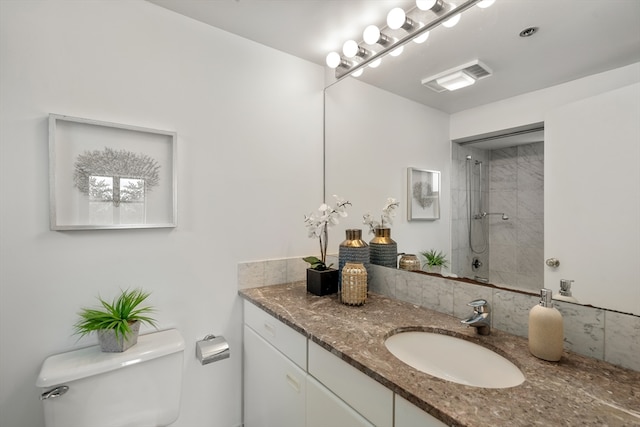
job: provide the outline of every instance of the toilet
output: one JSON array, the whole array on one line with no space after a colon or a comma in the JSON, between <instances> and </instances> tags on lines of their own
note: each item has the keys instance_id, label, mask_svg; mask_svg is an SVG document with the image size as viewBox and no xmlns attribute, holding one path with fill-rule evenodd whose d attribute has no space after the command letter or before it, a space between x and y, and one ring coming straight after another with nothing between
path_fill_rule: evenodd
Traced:
<instances>
[{"instance_id":1,"label":"toilet","mask_svg":"<svg viewBox=\"0 0 640 427\"><path fill-rule=\"evenodd\" d=\"M171 425L179 416L185 341L178 330L172 329L139 336L137 344L122 353L103 353L97 345L51 356L44 361L35 385L41 389L41 399L43 403L46 427L161 427Z\"/></svg>"}]
</instances>

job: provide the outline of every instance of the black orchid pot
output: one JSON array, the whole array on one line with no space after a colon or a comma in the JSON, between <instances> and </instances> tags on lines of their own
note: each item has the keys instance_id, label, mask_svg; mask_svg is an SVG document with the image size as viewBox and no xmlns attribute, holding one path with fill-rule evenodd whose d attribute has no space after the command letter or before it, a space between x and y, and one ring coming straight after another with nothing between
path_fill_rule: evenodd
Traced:
<instances>
[{"instance_id":1,"label":"black orchid pot","mask_svg":"<svg viewBox=\"0 0 640 427\"><path fill-rule=\"evenodd\" d=\"M308 267L307 272L307 292L311 293L315 295L321 296L338 293L339 271L331 268L323 270L316 270Z\"/></svg>"}]
</instances>

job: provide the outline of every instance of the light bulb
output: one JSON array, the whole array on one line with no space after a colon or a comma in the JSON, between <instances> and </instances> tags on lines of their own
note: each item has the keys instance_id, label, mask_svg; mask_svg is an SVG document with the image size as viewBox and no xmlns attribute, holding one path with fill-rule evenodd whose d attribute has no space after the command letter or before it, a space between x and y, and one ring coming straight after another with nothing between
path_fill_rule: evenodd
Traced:
<instances>
[{"instance_id":1,"label":"light bulb","mask_svg":"<svg viewBox=\"0 0 640 427\"><path fill-rule=\"evenodd\" d=\"M344 55L348 58L353 58L358 52L359 48L357 42L353 40L349 40L344 43L343 47L343 51Z\"/></svg>"},{"instance_id":2,"label":"light bulb","mask_svg":"<svg viewBox=\"0 0 640 427\"><path fill-rule=\"evenodd\" d=\"M438 0L416 0L416 6L421 10L425 11L430 10L436 5L437 1Z\"/></svg>"},{"instance_id":3,"label":"light bulb","mask_svg":"<svg viewBox=\"0 0 640 427\"><path fill-rule=\"evenodd\" d=\"M373 68L377 68L381 63L381 58L379 58L369 63L369 67Z\"/></svg>"},{"instance_id":4,"label":"light bulb","mask_svg":"<svg viewBox=\"0 0 640 427\"><path fill-rule=\"evenodd\" d=\"M340 65L341 61L340 55L336 52L331 52L327 55L326 60L326 62L327 66L333 69L337 68Z\"/></svg>"},{"instance_id":5,"label":"light bulb","mask_svg":"<svg viewBox=\"0 0 640 427\"><path fill-rule=\"evenodd\" d=\"M388 13L387 18L387 25L392 29L397 29L401 28L404 24L406 19L406 14L402 8L394 8Z\"/></svg>"},{"instance_id":6,"label":"light bulb","mask_svg":"<svg viewBox=\"0 0 640 427\"><path fill-rule=\"evenodd\" d=\"M430 32L428 31L413 39L414 42L419 44L422 43L423 43L429 38Z\"/></svg>"},{"instance_id":7,"label":"light bulb","mask_svg":"<svg viewBox=\"0 0 640 427\"><path fill-rule=\"evenodd\" d=\"M400 55L403 51L404 50L404 46L400 46L393 50L389 53L390 55L395 57Z\"/></svg>"},{"instance_id":8,"label":"light bulb","mask_svg":"<svg viewBox=\"0 0 640 427\"><path fill-rule=\"evenodd\" d=\"M496 0L481 0L477 5L478 7L483 8L487 8L491 6L495 1Z\"/></svg>"},{"instance_id":9,"label":"light bulb","mask_svg":"<svg viewBox=\"0 0 640 427\"><path fill-rule=\"evenodd\" d=\"M364 42L370 45L375 45L378 41L380 37L380 31L378 27L374 25L370 25L365 28L365 29L363 33L363 38Z\"/></svg>"},{"instance_id":10,"label":"light bulb","mask_svg":"<svg viewBox=\"0 0 640 427\"><path fill-rule=\"evenodd\" d=\"M361 68L355 71L356 72L351 73L351 76L356 77L358 77L362 75L363 73L363 68Z\"/></svg>"},{"instance_id":11,"label":"light bulb","mask_svg":"<svg viewBox=\"0 0 640 427\"><path fill-rule=\"evenodd\" d=\"M452 17L442 23L442 25L448 28L451 28L455 26L460 20L461 14L459 13ZM449 11L454 10L457 6L454 4L450 4L450 8Z\"/></svg>"}]
</instances>

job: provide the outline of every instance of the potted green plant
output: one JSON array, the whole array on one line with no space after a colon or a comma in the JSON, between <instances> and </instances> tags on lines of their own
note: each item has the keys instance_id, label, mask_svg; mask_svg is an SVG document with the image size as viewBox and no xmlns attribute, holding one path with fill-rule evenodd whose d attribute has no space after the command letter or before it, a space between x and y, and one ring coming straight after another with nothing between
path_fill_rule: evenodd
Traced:
<instances>
[{"instance_id":1,"label":"potted green plant","mask_svg":"<svg viewBox=\"0 0 640 427\"><path fill-rule=\"evenodd\" d=\"M102 352L122 352L136 344L141 323L146 323L155 327L157 321L147 315L156 310L149 306L140 306L150 294L139 289L121 291L119 296L110 303L98 296L101 308L83 308L79 313L80 318L74 326L75 333L81 336L97 332Z\"/></svg>"},{"instance_id":2,"label":"potted green plant","mask_svg":"<svg viewBox=\"0 0 640 427\"><path fill-rule=\"evenodd\" d=\"M338 270L331 268L331 265L327 266L326 261L328 242L328 228L339 223L339 218L347 216L346 208L352 203L335 195L336 202L332 207L325 203L321 204L317 212L306 215L304 221L308 230L308 236L311 238L318 238L320 246L320 258L313 256L309 256L302 259L311 265L307 270L307 291L317 295L326 295L338 292L338 282L339 274Z\"/></svg>"},{"instance_id":3,"label":"potted green plant","mask_svg":"<svg viewBox=\"0 0 640 427\"><path fill-rule=\"evenodd\" d=\"M427 272L441 274L442 267L446 268L448 265L448 261L444 253L440 251L436 251L435 249L431 249L431 250L419 253L426 259L423 266Z\"/></svg>"}]
</instances>

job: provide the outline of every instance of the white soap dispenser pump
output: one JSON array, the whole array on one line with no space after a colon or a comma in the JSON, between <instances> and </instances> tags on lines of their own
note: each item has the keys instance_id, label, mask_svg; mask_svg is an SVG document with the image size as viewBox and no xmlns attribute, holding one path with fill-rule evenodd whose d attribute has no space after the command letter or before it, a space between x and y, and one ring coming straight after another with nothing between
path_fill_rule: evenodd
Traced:
<instances>
[{"instance_id":1,"label":"white soap dispenser pump","mask_svg":"<svg viewBox=\"0 0 640 427\"><path fill-rule=\"evenodd\" d=\"M576 303L579 301L576 298L572 296L571 286L574 280L564 279L560 279L560 289L559 293L554 296L553 299L558 300Z\"/></svg>"},{"instance_id":2,"label":"white soap dispenser pump","mask_svg":"<svg viewBox=\"0 0 640 427\"><path fill-rule=\"evenodd\" d=\"M540 290L541 294L540 303L532 308L529 315L529 322L528 335L530 352L535 356L541 359L549 361L559 361L562 355L563 349L563 319L561 314L557 309L553 307L551 290L545 288Z\"/></svg>"}]
</instances>

